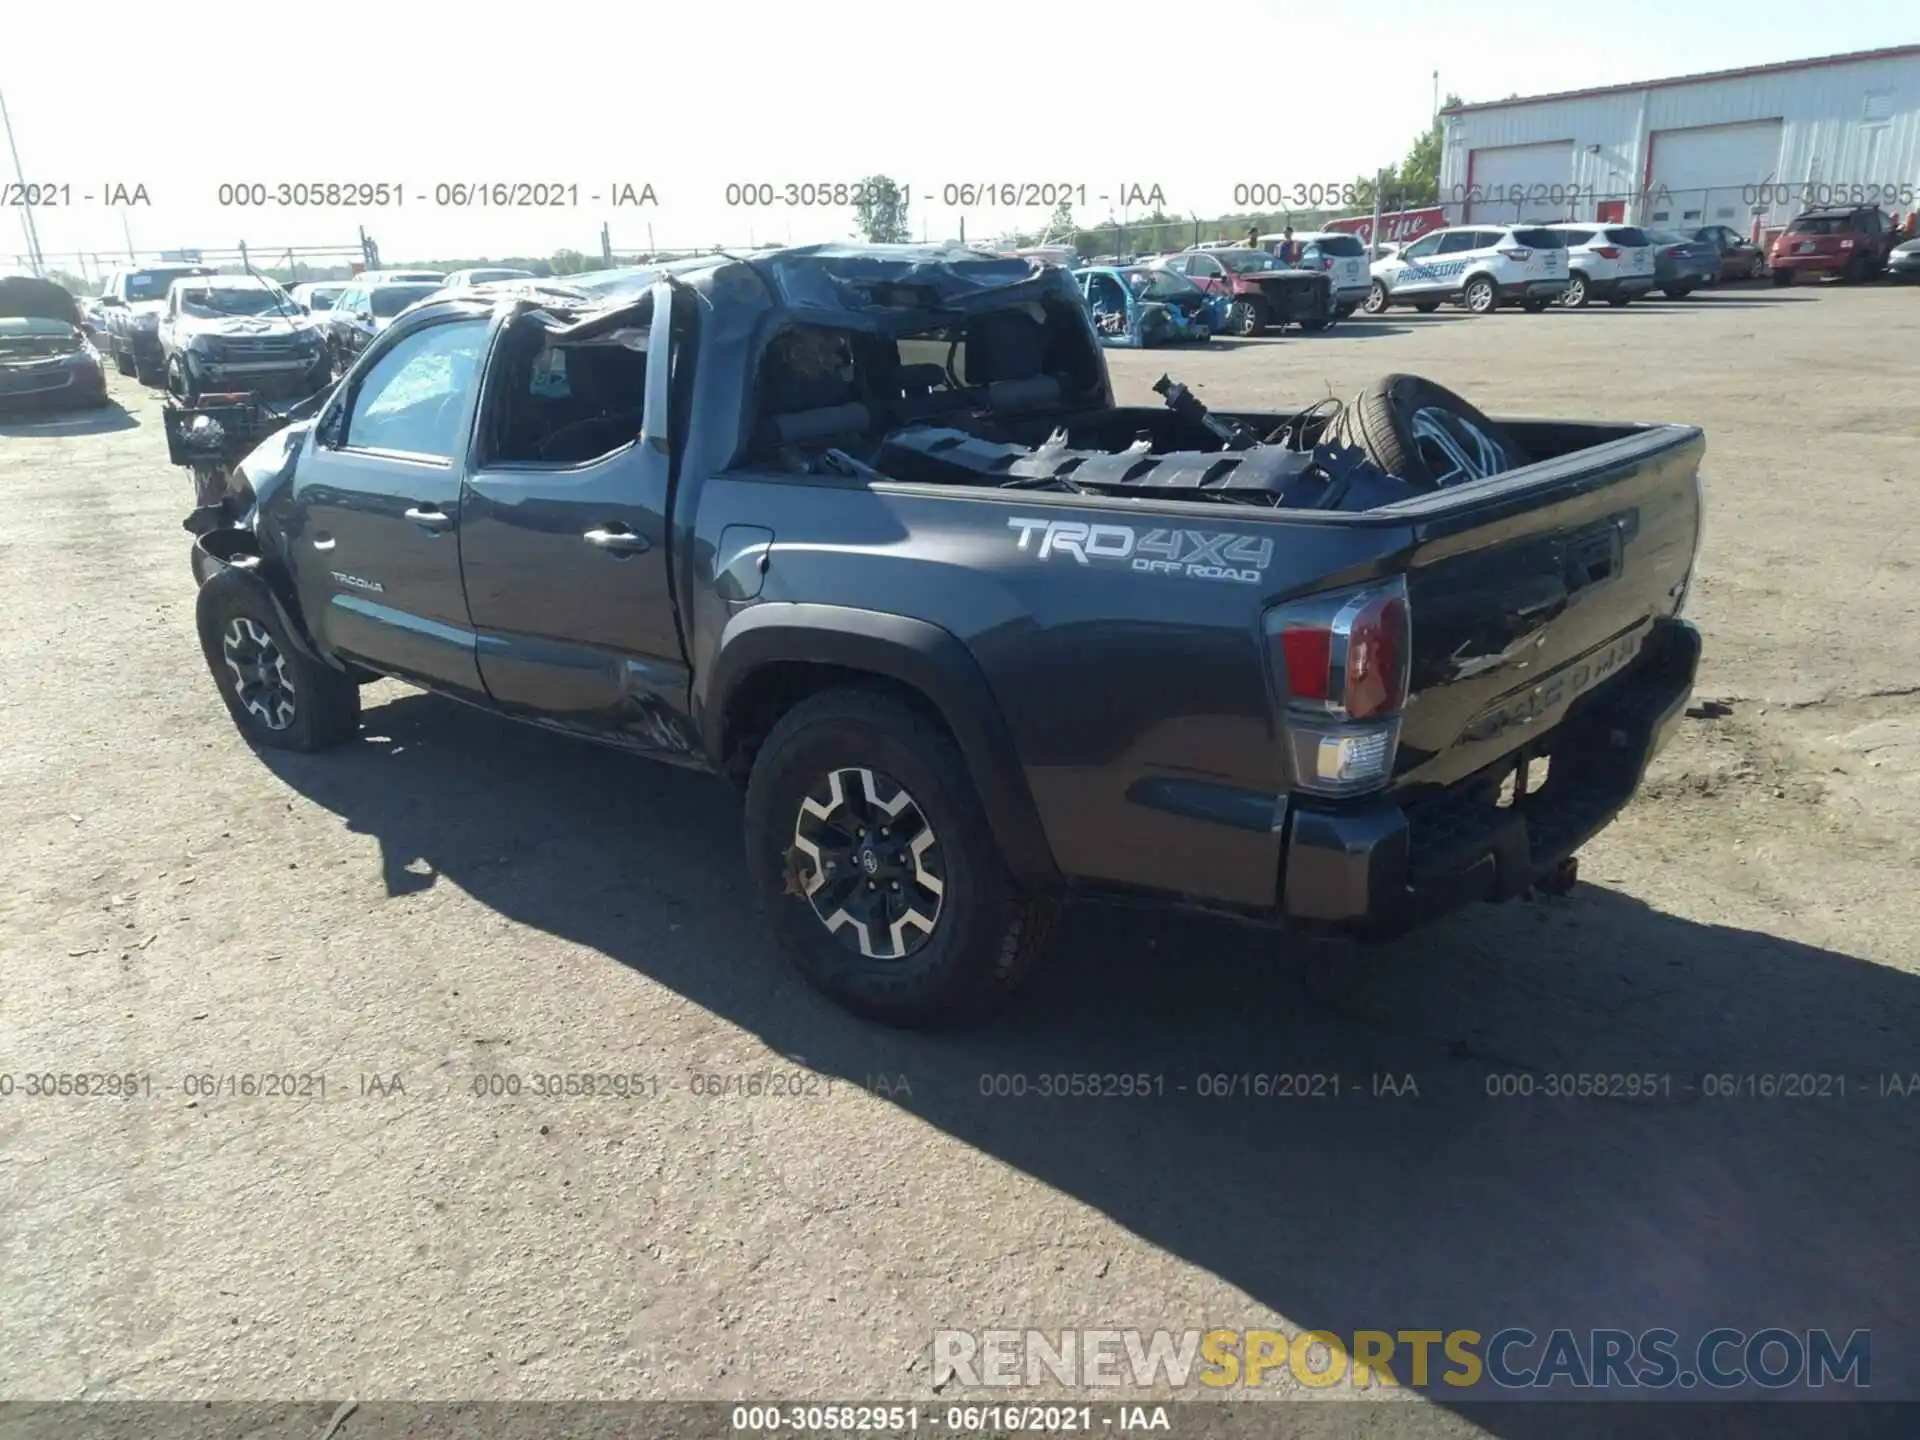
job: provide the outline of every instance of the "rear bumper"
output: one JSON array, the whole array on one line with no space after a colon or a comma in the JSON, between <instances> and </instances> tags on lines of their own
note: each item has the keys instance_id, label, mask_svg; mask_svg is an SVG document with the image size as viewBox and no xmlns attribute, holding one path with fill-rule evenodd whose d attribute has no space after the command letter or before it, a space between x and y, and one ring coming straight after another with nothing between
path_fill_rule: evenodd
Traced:
<instances>
[{"instance_id":1,"label":"rear bumper","mask_svg":"<svg viewBox=\"0 0 1920 1440\"><path fill-rule=\"evenodd\" d=\"M1769 268L1777 272L1788 272L1798 274L1841 274L1859 258L1869 258L1862 252L1858 257L1853 251L1845 254L1781 255L1769 258Z\"/></svg>"},{"instance_id":2,"label":"rear bumper","mask_svg":"<svg viewBox=\"0 0 1920 1440\"><path fill-rule=\"evenodd\" d=\"M1527 750L1442 791L1407 803L1338 810L1295 806L1288 818L1280 884L1285 916L1375 939L1389 938L1468 902L1516 898L1613 820L1635 792L1647 766L1675 729L1691 693L1701 650L1699 633L1685 621L1663 621L1652 632L1635 667L1583 700L1562 724L1536 741L1531 753L1551 759L1546 784L1506 808L1497 803L1501 784Z\"/></svg>"},{"instance_id":3,"label":"rear bumper","mask_svg":"<svg viewBox=\"0 0 1920 1440\"><path fill-rule=\"evenodd\" d=\"M1501 283L1498 288L1499 298L1503 300L1555 299L1564 293L1568 282L1563 278L1551 280L1532 280Z\"/></svg>"},{"instance_id":4,"label":"rear bumper","mask_svg":"<svg viewBox=\"0 0 1920 1440\"><path fill-rule=\"evenodd\" d=\"M1618 295L1634 297L1646 294L1653 289L1656 282L1653 276L1633 276L1604 280L1590 280L1588 286L1590 295L1603 299Z\"/></svg>"}]
</instances>

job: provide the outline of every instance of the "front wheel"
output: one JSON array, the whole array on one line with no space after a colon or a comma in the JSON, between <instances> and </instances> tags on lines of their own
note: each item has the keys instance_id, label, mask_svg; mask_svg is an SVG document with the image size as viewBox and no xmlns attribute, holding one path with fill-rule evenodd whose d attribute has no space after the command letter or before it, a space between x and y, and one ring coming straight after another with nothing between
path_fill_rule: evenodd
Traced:
<instances>
[{"instance_id":1,"label":"front wheel","mask_svg":"<svg viewBox=\"0 0 1920 1440\"><path fill-rule=\"evenodd\" d=\"M1522 302L1522 308L1527 313L1543 313L1551 303L1549 299L1544 297L1528 298Z\"/></svg>"},{"instance_id":2,"label":"front wheel","mask_svg":"<svg viewBox=\"0 0 1920 1440\"><path fill-rule=\"evenodd\" d=\"M185 405L192 406L198 402L200 392L197 384L182 355L176 354L167 360L165 373L166 389Z\"/></svg>"},{"instance_id":3,"label":"front wheel","mask_svg":"<svg viewBox=\"0 0 1920 1440\"><path fill-rule=\"evenodd\" d=\"M1607 297L1607 303L1611 306L1617 308L1627 306L1633 297L1627 293L1617 291Z\"/></svg>"},{"instance_id":4,"label":"front wheel","mask_svg":"<svg viewBox=\"0 0 1920 1440\"><path fill-rule=\"evenodd\" d=\"M1258 302L1250 300L1236 300L1231 303L1228 315L1228 329L1237 336L1246 337L1258 336L1266 327L1266 319L1262 308Z\"/></svg>"},{"instance_id":5,"label":"front wheel","mask_svg":"<svg viewBox=\"0 0 1920 1440\"><path fill-rule=\"evenodd\" d=\"M750 873L781 948L809 984L855 1014L891 1025L919 1028L980 1018L1011 997L1032 969L1054 909L1052 900L1022 894L1007 871L958 746L935 721L887 693L852 688L827 691L800 703L776 725L755 759L747 789L745 828Z\"/></svg>"},{"instance_id":6,"label":"front wheel","mask_svg":"<svg viewBox=\"0 0 1920 1440\"><path fill-rule=\"evenodd\" d=\"M1386 311L1389 305L1388 291L1384 283L1376 280L1372 283L1363 306L1364 312L1369 315L1377 315Z\"/></svg>"},{"instance_id":7,"label":"front wheel","mask_svg":"<svg viewBox=\"0 0 1920 1440\"><path fill-rule=\"evenodd\" d=\"M1413 307L1418 314L1431 314L1439 310L1440 302L1436 301L1425 301L1415 303Z\"/></svg>"},{"instance_id":8,"label":"front wheel","mask_svg":"<svg viewBox=\"0 0 1920 1440\"><path fill-rule=\"evenodd\" d=\"M309 752L336 747L355 736L360 721L359 689L349 677L302 653L287 633L279 615L255 581L235 571L215 575L200 589L196 604L197 629L208 668L236 726L250 743L270 748Z\"/></svg>"},{"instance_id":9,"label":"front wheel","mask_svg":"<svg viewBox=\"0 0 1920 1440\"><path fill-rule=\"evenodd\" d=\"M1333 321L1328 318L1320 318L1318 319L1302 319L1297 322L1300 329L1304 332L1314 333L1326 330Z\"/></svg>"},{"instance_id":10,"label":"front wheel","mask_svg":"<svg viewBox=\"0 0 1920 1440\"><path fill-rule=\"evenodd\" d=\"M1467 284L1463 297L1466 310L1475 315L1491 314L1498 306L1498 294L1493 282L1485 277L1476 277Z\"/></svg>"},{"instance_id":11,"label":"front wheel","mask_svg":"<svg viewBox=\"0 0 1920 1440\"><path fill-rule=\"evenodd\" d=\"M1570 277L1567 287L1562 295L1560 303L1567 308L1582 308L1587 305L1589 297L1587 280L1583 275L1575 274Z\"/></svg>"}]
</instances>

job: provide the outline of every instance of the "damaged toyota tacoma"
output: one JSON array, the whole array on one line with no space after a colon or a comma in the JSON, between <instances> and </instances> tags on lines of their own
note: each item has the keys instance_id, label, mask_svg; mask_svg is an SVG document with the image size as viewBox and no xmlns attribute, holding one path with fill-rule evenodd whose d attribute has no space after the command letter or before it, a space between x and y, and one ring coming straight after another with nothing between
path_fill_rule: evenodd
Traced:
<instances>
[{"instance_id":1,"label":"damaged toyota tacoma","mask_svg":"<svg viewBox=\"0 0 1920 1440\"><path fill-rule=\"evenodd\" d=\"M246 456L227 495L192 516L199 641L238 728L257 745L319 751L356 735L362 682L386 675L553 730L721 773L744 788L748 869L782 949L811 983L860 1015L913 1026L974 1017L1012 993L1033 966L1058 903L1075 894L1161 901L1291 927L1390 937L1451 907L1571 885L1575 852L1624 806L1689 699L1701 642L1682 615L1700 534L1702 432L1687 425L1491 419L1427 380L1389 376L1348 403L1220 414L1168 379L1155 406L1117 405L1088 311L1064 270L941 248L827 246L576 278L549 296L450 297L416 307L372 343L330 394Z\"/></svg>"}]
</instances>

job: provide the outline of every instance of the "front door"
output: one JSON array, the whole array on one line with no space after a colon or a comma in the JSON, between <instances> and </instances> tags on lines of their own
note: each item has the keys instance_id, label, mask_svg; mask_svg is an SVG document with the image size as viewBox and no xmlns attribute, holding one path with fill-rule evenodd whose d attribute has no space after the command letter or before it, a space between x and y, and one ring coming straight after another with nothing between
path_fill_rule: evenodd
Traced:
<instances>
[{"instance_id":1,"label":"front door","mask_svg":"<svg viewBox=\"0 0 1920 1440\"><path fill-rule=\"evenodd\" d=\"M461 500L462 564L483 680L501 709L661 754L685 754L694 744L685 725L689 680L668 578L668 335L672 317L663 284L650 304L613 329L580 341L557 337L528 315L500 338L491 365L476 458Z\"/></svg>"},{"instance_id":2,"label":"front door","mask_svg":"<svg viewBox=\"0 0 1920 1440\"><path fill-rule=\"evenodd\" d=\"M289 538L302 608L320 641L339 655L380 671L475 698L483 697L461 580L458 527L463 445L477 392L479 370L491 325L486 317L464 316L406 330L381 347L322 415L294 468L295 532Z\"/></svg>"},{"instance_id":3,"label":"front door","mask_svg":"<svg viewBox=\"0 0 1920 1440\"><path fill-rule=\"evenodd\" d=\"M1434 260L1446 235L1435 232L1410 244L1384 272L1388 287L1395 297L1406 296L1413 297L1440 292L1444 287L1433 269Z\"/></svg>"}]
</instances>

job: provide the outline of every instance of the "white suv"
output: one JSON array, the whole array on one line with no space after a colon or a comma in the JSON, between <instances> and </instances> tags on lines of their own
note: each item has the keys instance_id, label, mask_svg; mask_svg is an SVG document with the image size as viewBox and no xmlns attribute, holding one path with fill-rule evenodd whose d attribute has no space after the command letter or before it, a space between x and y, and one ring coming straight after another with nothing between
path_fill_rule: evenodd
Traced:
<instances>
[{"instance_id":1,"label":"white suv","mask_svg":"<svg viewBox=\"0 0 1920 1440\"><path fill-rule=\"evenodd\" d=\"M1353 234L1327 231L1295 235L1294 240L1299 247L1297 265L1306 269L1318 268L1328 273L1333 282L1338 316L1344 319L1365 303L1371 288L1366 246Z\"/></svg>"},{"instance_id":2,"label":"white suv","mask_svg":"<svg viewBox=\"0 0 1920 1440\"><path fill-rule=\"evenodd\" d=\"M1425 314L1447 300L1458 300L1473 314L1488 314L1503 303L1518 301L1526 311L1537 313L1559 299L1569 280L1568 256L1562 238L1545 226L1456 226L1433 231L1371 265L1371 286L1364 306L1368 314L1379 314L1393 305L1406 304Z\"/></svg>"},{"instance_id":3,"label":"white suv","mask_svg":"<svg viewBox=\"0 0 1920 1440\"><path fill-rule=\"evenodd\" d=\"M1592 299L1605 299L1610 305L1621 306L1653 289L1655 281L1655 249L1649 237L1636 226L1568 223L1544 226L1562 237L1568 252L1569 280L1562 303L1571 307L1583 307Z\"/></svg>"}]
</instances>

